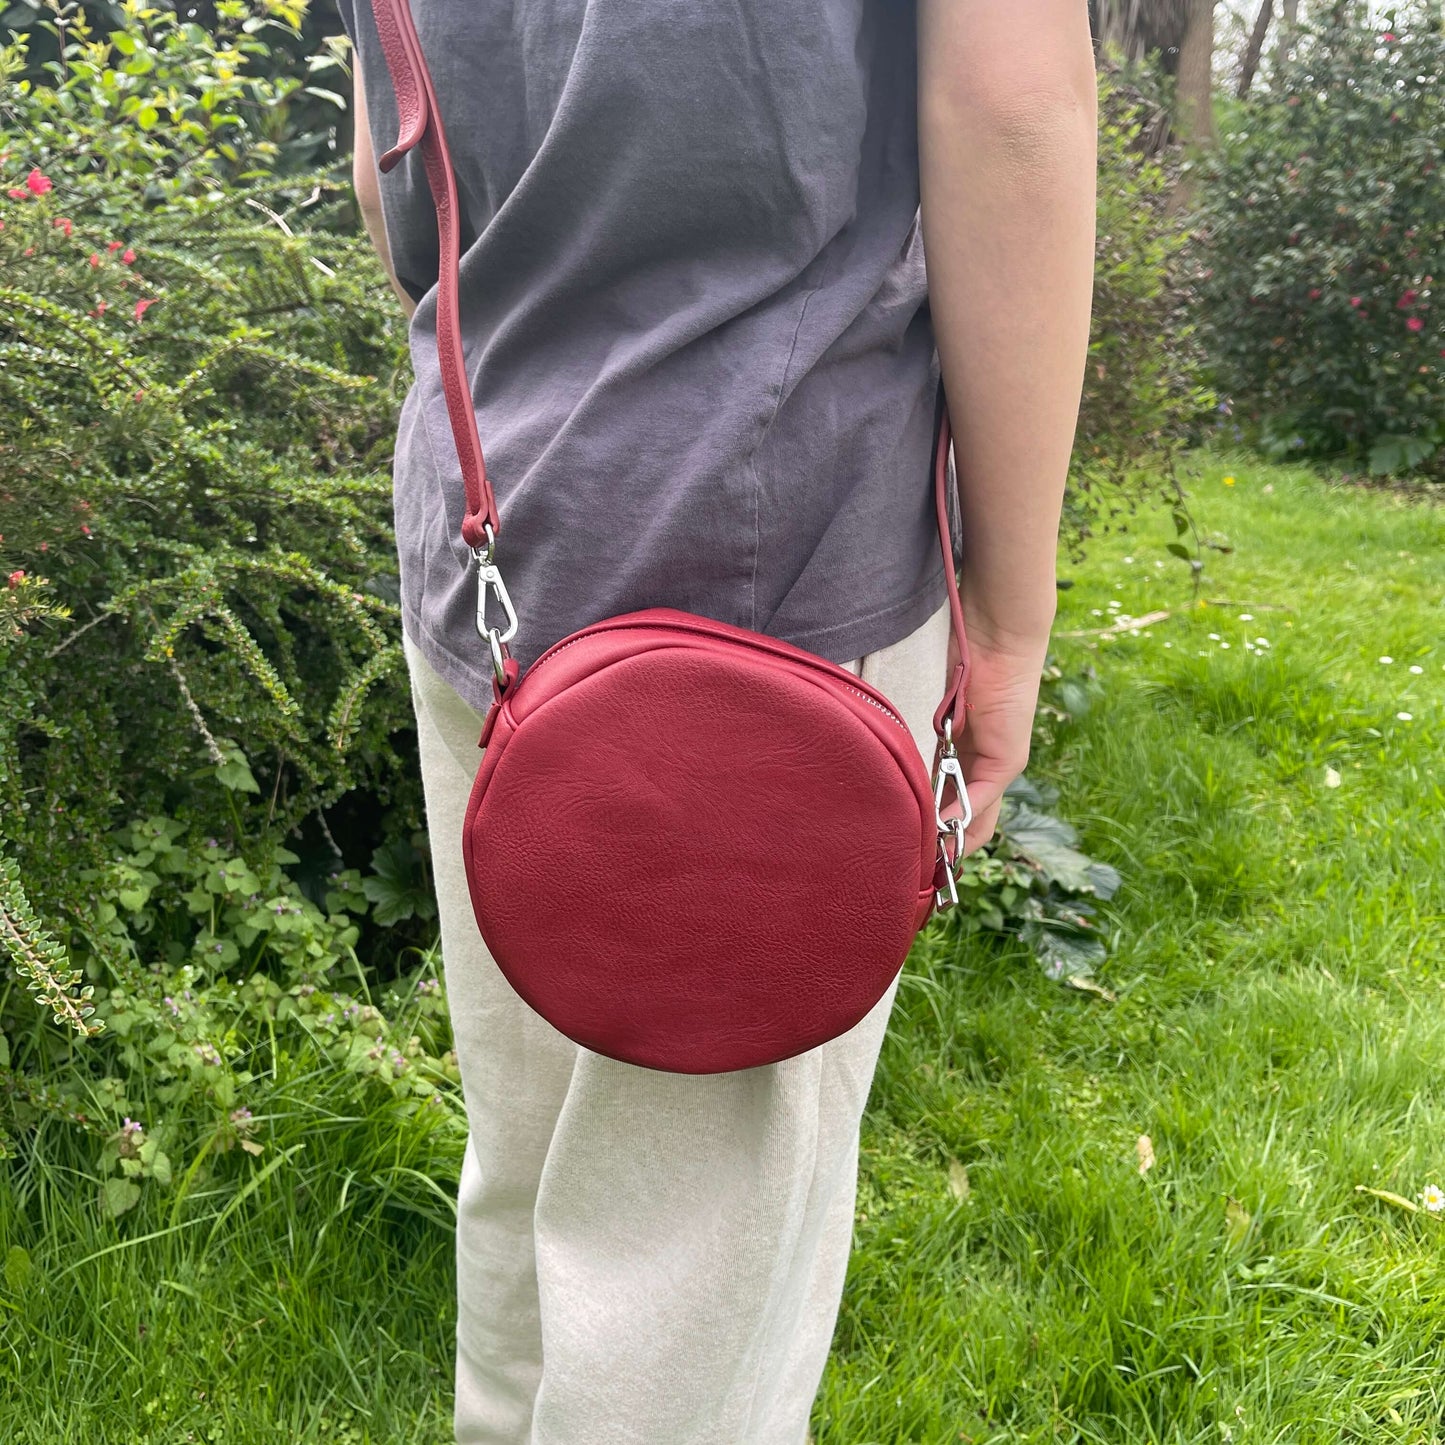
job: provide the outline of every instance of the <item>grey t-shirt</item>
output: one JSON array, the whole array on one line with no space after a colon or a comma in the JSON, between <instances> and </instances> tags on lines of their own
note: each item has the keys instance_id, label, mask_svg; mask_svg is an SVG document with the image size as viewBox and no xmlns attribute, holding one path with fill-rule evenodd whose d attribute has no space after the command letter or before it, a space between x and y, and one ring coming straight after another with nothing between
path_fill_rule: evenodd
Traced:
<instances>
[{"instance_id":1,"label":"grey t-shirt","mask_svg":"<svg viewBox=\"0 0 1445 1445\"><path fill-rule=\"evenodd\" d=\"M524 666L567 633L608 616L654 605L675 606L777 636L841 662L903 638L940 605L945 594L928 477L937 373L918 222L915 6L895 0L411 0L459 176L462 233L461 292L466 358L484 451L503 522L496 555L521 618L513 649ZM475 629L475 574L458 531L464 496L435 356L436 222L418 151L380 181L386 229L399 280L420 301L410 333L416 380L402 412L395 462L395 502L405 627L430 663L479 709L491 700L489 651ZM377 154L395 141L395 105L368 0L339 0L357 49Z\"/></svg>"}]
</instances>

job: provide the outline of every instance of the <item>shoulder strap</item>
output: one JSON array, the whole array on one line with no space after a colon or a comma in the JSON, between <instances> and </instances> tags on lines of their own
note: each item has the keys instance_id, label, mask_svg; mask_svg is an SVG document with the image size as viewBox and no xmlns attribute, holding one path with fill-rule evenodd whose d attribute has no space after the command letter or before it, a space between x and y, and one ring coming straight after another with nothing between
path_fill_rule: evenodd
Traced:
<instances>
[{"instance_id":1,"label":"shoulder strap","mask_svg":"<svg viewBox=\"0 0 1445 1445\"><path fill-rule=\"evenodd\" d=\"M459 225L456 180L437 99L407 0L372 0L376 25L396 97L400 131L396 143L379 158L380 170L387 171L419 143L437 215L439 246L437 333L441 378L466 492L462 537L478 558L482 591L477 619L492 643L494 661L500 674L505 653L505 636L485 627L483 607L488 586L513 614L491 557L500 526L495 498L487 476L464 360L459 322ZM948 502L951 431L945 400L940 386L934 459L935 502L953 632L959 644L960 662L949 677L933 722L946 756L952 756L954 727L963 727L969 657L953 557Z\"/></svg>"}]
</instances>

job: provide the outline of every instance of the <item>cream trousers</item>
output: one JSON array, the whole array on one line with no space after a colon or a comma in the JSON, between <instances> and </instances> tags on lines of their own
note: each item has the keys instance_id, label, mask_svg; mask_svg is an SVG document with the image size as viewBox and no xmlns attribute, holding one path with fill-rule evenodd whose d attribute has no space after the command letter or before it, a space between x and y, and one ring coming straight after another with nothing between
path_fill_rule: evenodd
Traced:
<instances>
[{"instance_id":1,"label":"cream trousers","mask_svg":"<svg viewBox=\"0 0 1445 1445\"><path fill-rule=\"evenodd\" d=\"M859 1126L897 984L857 1027L834 1041L784 1063L731 1074L698 1077L663 1074L615 1062L573 1045L521 1002L495 967L474 923L460 848L464 812L477 764L481 719L408 643L446 981L470 1129L459 1189L456 1248L458 1291L455 1427L457 1445L803 1445L838 1311L852 1237ZM900 642L850 665L894 702L927 757L932 757L931 718L946 676L947 608Z\"/></svg>"}]
</instances>

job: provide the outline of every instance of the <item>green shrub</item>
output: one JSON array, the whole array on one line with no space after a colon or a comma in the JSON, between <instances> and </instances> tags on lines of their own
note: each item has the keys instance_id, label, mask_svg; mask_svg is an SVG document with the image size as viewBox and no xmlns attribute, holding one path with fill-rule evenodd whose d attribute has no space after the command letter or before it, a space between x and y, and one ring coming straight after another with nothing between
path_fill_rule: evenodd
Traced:
<instances>
[{"instance_id":1,"label":"green shrub","mask_svg":"<svg viewBox=\"0 0 1445 1445\"><path fill-rule=\"evenodd\" d=\"M95 1094L144 1057L225 1117L243 1102L255 1048L286 1046L277 1019L355 978L338 1016L417 968L405 948L431 940L423 854L412 843L420 813L401 656L387 458L404 367L405 332L367 244L338 223L348 189L331 177L277 178L272 148L230 117L241 103L265 105L270 83L244 77L262 29L235 50L168 13L135 10L130 29L101 39L72 24L53 86L12 86L0 122L0 671L0 949L58 1023L95 1036L77 1070L64 1033L23 1014L24 991L0 985L1 1098L95 1121L118 1113ZM0 70L14 77L28 60L24 40L0 52ZM368 1017L368 1049L394 1028ZM375 856L381 871L363 884L356 873ZM186 997L183 1021L163 1002Z\"/></svg>"},{"instance_id":2,"label":"green shrub","mask_svg":"<svg viewBox=\"0 0 1445 1445\"><path fill-rule=\"evenodd\" d=\"M1362 7L1348 6L1323 27L1302 32L1274 87L1241 106L1206 177L1202 201L1208 271L1203 286L1205 336L1220 388L1229 394L1235 418L1273 454L1362 460L1377 474L1422 468L1440 476L1445 459L1445 310L1436 303L1436 274L1445 263L1445 191L1441 170L1445 133L1445 31L1428 12L1372 20Z\"/></svg>"},{"instance_id":3,"label":"green shrub","mask_svg":"<svg viewBox=\"0 0 1445 1445\"><path fill-rule=\"evenodd\" d=\"M1067 531L1076 550L1094 527L1127 513L1142 502L1177 501L1171 473L1176 453L1193 438L1214 400L1201 384L1202 355L1189 315L1193 297L1185 251L1189 231L1169 206L1181 161L1176 150L1151 151L1150 140L1158 131L1157 110L1122 74L1106 66L1099 77L1098 208L1095 284L1089 353L1066 506Z\"/></svg>"}]
</instances>

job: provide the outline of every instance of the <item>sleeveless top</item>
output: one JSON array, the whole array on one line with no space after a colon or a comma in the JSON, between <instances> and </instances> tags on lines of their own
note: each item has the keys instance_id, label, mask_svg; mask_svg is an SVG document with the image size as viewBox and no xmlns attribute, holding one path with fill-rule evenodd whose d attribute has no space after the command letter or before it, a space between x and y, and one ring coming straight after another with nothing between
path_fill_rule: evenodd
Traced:
<instances>
[{"instance_id":1,"label":"sleeveless top","mask_svg":"<svg viewBox=\"0 0 1445 1445\"><path fill-rule=\"evenodd\" d=\"M513 650L525 668L547 646L583 625L649 605L673 606L781 637L838 663L901 640L943 603L929 471L937 370L919 226L915 6L892 0L411 0L458 173L462 227L461 293L465 356L481 438L502 521L496 556L521 619ZM399 281L419 302L410 333L415 379L401 413L393 489L404 626L429 662L479 710L491 701L489 650L475 630L475 573L458 531L464 496L435 355L436 222L418 150L380 181L385 228ZM355 49L378 156L396 139L396 109L368 0L339 0Z\"/></svg>"}]
</instances>

